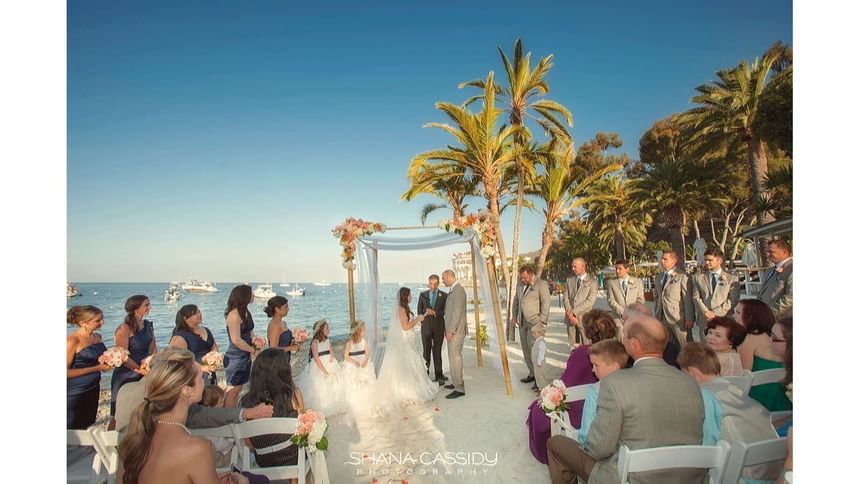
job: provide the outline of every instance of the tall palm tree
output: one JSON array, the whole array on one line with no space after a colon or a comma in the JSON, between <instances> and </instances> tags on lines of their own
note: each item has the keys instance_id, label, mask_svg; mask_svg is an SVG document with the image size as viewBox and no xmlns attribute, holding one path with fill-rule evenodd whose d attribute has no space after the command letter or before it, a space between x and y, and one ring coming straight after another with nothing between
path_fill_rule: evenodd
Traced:
<instances>
[{"instance_id":1,"label":"tall palm tree","mask_svg":"<svg viewBox=\"0 0 860 484\"><path fill-rule=\"evenodd\" d=\"M703 150L711 150L719 144L740 143L746 148L752 195L754 199L767 200L769 193L765 184L768 172L768 162L765 139L753 127L759 112L760 101L772 70L784 68L791 60L791 51L779 42L767 50L761 59L755 58L751 64L743 59L736 68L717 71L717 81L696 87L697 94L690 101L698 105L684 113L683 119L694 134L691 141ZM758 213L759 225L773 220L769 213Z\"/></svg>"},{"instance_id":2,"label":"tall palm tree","mask_svg":"<svg viewBox=\"0 0 860 484\"><path fill-rule=\"evenodd\" d=\"M506 168L519 156L534 156L526 150L514 147L514 137L523 127L506 125L496 128L502 113L496 106L494 75L491 70L484 84L485 88L483 105L480 112L473 114L467 107L444 102L436 102L436 107L447 115L453 125L442 123L428 123L423 126L441 129L457 139L459 146L448 145L445 149L432 150L415 156L410 165L407 176L412 179L424 170L435 170L427 166L441 165L450 168L450 173L440 169L430 176L427 181L433 181L451 176L473 176L480 181L483 195L487 200L496 236L498 254L502 262L501 266L506 282L510 277L506 261L505 247L500 224L500 200L501 185Z\"/></svg>"},{"instance_id":3,"label":"tall palm tree","mask_svg":"<svg viewBox=\"0 0 860 484\"><path fill-rule=\"evenodd\" d=\"M450 208L455 219L463 216L468 205L465 201L468 196L479 196L478 186L479 181L476 177L460 174L457 168L446 165L426 165L410 177L410 188L401 195L401 200L410 201L420 194L428 194L440 199L444 203L428 203L422 207L420 220L423 226L431 213L439 209Z\"/></svg>"},{"instance_id":4,"label":"tall palm tree","mask_svg":"<svg viewBox=\"0 0 860 484\"><path fill-rule=\"evenodd\" d=\"M531 118L549 134L571 145L572 141L566 127L573 127L573 118L568 109L559 103L543 98L549 91L549 85L546 78L552 67L553 54L541 58L534 70L530 68L530 52L524 55L521 39L517 38L514 45L513 63L508 57L501 47L497 47L507 76L507 86L497 86L495 91L507 114L510 125L523 128L513 138L518 148L524 148L531 140L531 134L526 125L526 119ZM512 249L512 266L511 277L515 277L518 271L519 247L522 208L526 183L526 173L533 170L534 160L527 157L516 157L515 162L517 178L516 203ZM484 90L486 86L482 78L459 84L459 88L474 87ZM506 278L509 294L514 286L513 278ZM466 105L484 96L478 95L466 100ZM508 298L508 313L510 313L514 298Z\"/></svg>"},{"instance_id":5,"label":"tall palm tree","mask_svg":"<svg viewBox=\"0 0 860 484\"><path fill-rule=\"evenodd\" d=\"M598 181L591 190L592 195L586 207L587 212L586 220L592 232L606 247L614 246L615 260L628 258L628 246L641 246L645 242L648 229L652 222L651 214L639 201L635 200L632 194L634 182L630 179L618 174Z\"/></svg>"},{"instance_id":6,"label":"tall palm tree","mask_svg":"<svg viewBox=\"0 0 860 484\"><path fill-rule=\"evenodd\" d=\"M586 204L591 200L591 196L588 192L599 180L607 174L622 168L621 164L611 164L597 169L583 177L578 176L574 169L574 158L572 146L563 144L559 148L551 150L548 156L543 156L539 158L544 170L536 179L533 187L529 188L529 194L538 196L546 204L543 210L544 218L544 226L542 234L542 245L536 271L538 278L542 273L549 250L555 238L555 226L562 218L571 214L575 209Z\"/></svg>"}]
</instances>

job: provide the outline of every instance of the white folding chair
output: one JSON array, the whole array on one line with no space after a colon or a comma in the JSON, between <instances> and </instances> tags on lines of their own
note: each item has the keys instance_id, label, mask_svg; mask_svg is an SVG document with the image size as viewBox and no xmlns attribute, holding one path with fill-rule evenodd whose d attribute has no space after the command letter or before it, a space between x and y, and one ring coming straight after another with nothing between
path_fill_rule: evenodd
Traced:
<instances>
[{"instance_id":1,"label":"white folding chair","mask_svg":"<svg viewBox=\"0 0 860 484\"><path fill-rule=\"evenodd\" d=\"M233 440L233 430L231 425L228 424L218 427L195 429L190 430L191 435L199 437L219 437ZM241 462L239 457L238 444L237 446L234 441L234 445L231 451L230 463L239 466ZM219 474L230 470L230 467L222 467L215 470Z\"/></svg>"},{"instance_id":2,"label":"white folding chair","mask_svg":"<svg viewBox=\"0 0 860 484\"><path fill-rule=\"evenodd\" d=\"M691 445L679 446L670 446L636 450L632 451L624 444L619 448L618 472L621 484L628 484L628 473L669 469L705 468L710 469L708 481L712 484L718 484L722 481L731 446L728 442L721 440L714 446Z\"/></svg>"},{"instance_id":3,"label":"white folding chair","mask_svg":"<svg viewBox=\"0 0 860 484\"><path fill-rule=\"evenodd\" d=\"M105 431L95 427L91 427L86 431L91 435L96 452L107 472L107 484L113 484L116 480L119 461L118 445L119 435L117 431Z\"/></svg>"},{"instance_id":4,"label":"white folding chair","mask_svg":"<svg viewBox=\"0 0 860 484\"><path fill-rule=\"evenodd\" d=\"M578 429L572 426L567 411L560 414L553 413L549 415L551 426L551 436L560 435L566 436L574 440L578 440ZM566 388L565 393L565 402L569 405L577 401L581 401L585 400L587 391L592 384L585 384Z\"/></svg>"},{"instance_id":5,"label":"white folding chair","mask_svg":"<svg viewBox=\"0 0 860 484\"><path fill-rule=\"evenodd\" d=\"M726 470L722 483L725 484L742 484L742 474L745 467L779 461L784 461L787 456L787 438L777 438L751 443L746 443L736 440L731 442L731 451Z\"/></svg>"},{"instance_id":6,"label":"white folding chair","mask_svg":"<svg viewBox=\"0 0 860 484\"><path fill-rule=\"evenodd\" d=\"M306 475L310 464L306 450L298 447L298 458L297 465L272 467L258 467L255 460L252 467L252 450L245 445L244 439L269 434L295 434L298 427L298 420L294 418L266 418L231 425L232 433L240 461L242 470L265 475L271 480L298 479L299 484L305 484ZM287 441L283 448L294 445ZM259 452L266 449L258 449Z\"/></svg>"},{"instance_id":7,"label":"white folding chair","mask_svg":"<svg viewBox=\"0 0 860 484\"><path fill-rule=\"evenodd\" d=\"M70 448L67 456L67 483L83 483L96 484L106 480L106 473L102 472L103 467L100 459L95 449L95 444L92 435L86 430L67 430L67 446Z\"/></svg>"},{"instance_id":8,"label":"white folding chair","mask_svg":"<svg viewBox=\"0 0 860 484\"><path fill-rule=\"evenodd\" d=\"M785 369L781 368L772 369L752 372L751 371L752 379L751 387L772 383L781 382L785 377Z\"/></svg>"},{"instance_id":9,"label":"white folding chair","mask_svg":"<svg viewBox=\"0 0 860 484\"><path fill-rule=\"evenodd\" d=\"M720 377L719 376L720 380L725 380L742 389L745 394L748 394L752 386L753 380L753 374L749 370L745 370L741 376L728 376Z\"/></svg>"}]
</instances>

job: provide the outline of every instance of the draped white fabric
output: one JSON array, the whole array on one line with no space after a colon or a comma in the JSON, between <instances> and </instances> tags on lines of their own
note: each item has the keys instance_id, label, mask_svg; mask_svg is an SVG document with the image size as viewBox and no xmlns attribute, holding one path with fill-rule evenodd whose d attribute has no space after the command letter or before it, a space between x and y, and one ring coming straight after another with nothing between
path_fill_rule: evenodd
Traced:
<instances>
[{"instance_id":1,"label":"draped white fabric","mask_svg":"<svg viewBox=\"0 0 860 484\"><path fill-rule=\"evenodd\" d=\"M377 372L383 356L383 335L385 334L380 314L387 314L381 305L379 286L378 255L379 250L396 250L400 251L430 249L460 243L468 244L476 257L476 269L479 282L481 306L484 316L483 324L487 327L489 339L482 356L501 372L502 370L501 360L498 354L499 343L494 312L489 304L492 300L486 263L480 251L479 236L473 229L468 229L461 235L454 233L444 233L421 237L410 237L398 238L389 236L373 235L360 238L356 253L357 261L358 280L356 287L357 318L366 321L366 338ZM475 336L473 311L469 311L468 322L470 336ZM467 296L473 297L470 291Z\"/></svg>"}]
</instances>

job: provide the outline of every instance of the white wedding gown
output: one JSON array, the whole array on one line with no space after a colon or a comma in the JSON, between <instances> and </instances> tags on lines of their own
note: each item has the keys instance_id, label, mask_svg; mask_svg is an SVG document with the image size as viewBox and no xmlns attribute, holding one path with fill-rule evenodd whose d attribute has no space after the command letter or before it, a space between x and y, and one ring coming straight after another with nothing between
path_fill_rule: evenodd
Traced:
<instances>
[{"instance_id":1,"label":"white wedding gown","mask_svg":"<svg viewBox=\"0 0 860 484\"><path fill-rule=\"evenodd\" d=\"M395 310L395 315L390 322L385 342L385 349L378 377L374 388L373 395L366 408L377 414L387 413L397 407L432 400L438 391L438 384L432 381L427 374L422 354L419 350L420 342L415 330L403 330L399 318L399 312Z\"/></svg>"}]
</instances>

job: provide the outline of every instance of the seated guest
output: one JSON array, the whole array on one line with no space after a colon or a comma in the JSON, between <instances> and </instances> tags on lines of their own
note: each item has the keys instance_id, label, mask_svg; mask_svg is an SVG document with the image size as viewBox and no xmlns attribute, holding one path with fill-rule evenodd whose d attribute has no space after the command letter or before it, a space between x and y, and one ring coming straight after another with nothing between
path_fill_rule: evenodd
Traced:
<instances>
[{"instance_id":1,"label":"seated guest","mask_svg":"<svg viewBox=\"0 0 860 484\"><path fill-rule=\"evenodd\" d=\"M252 366L248 393L241 398L242 406L252 406L262 404L271 404L274 408L273 417L296 418L300 412L304 412L304 404L301 391L294 385L288 353L278 348L268 348L259 353ZM269 467L289 465L296 465L298 461L298 448L289 441L292 434L267 434L250 438L257 464L261 467Z\"/></svg>"},{"instance_id":2,"label":"seated guest","mask_svg":"<svg viewBox=\"0 0 860 484\"><path fill-rule=\"evenodd\" d=\"M192 404L189 408L187 421L185 425L190 428L212 428L234 423L239 423L248 420L272 417L273 409L271 405L258 405L252 408L211 408L196 404ZM146 391L146 386L149 376L144 376L141 380L125 384L120 390L117 398L116 413L115 417L117 430L122 433L128 425L133 411L143 402ZM181 359L185 357L186 350L167 348L154 355L150 363L150 372L162 364L173 360L177 358Z\"/></svg>"},{"instance_id":3,"label":"seated guest","mask_svg":"<svg viewBox=\"0 0 860 484\"><path fill-rule=\"evenodd\" d=\"M529 447L533 456L542 463L547 463L546 448L546 443L551 434L550 421L540 405L539 397L529 406L529 414L526 423L529 428ZM588 355L589 345L581 345L572 351L567 361L565 369L560 378L567 387L593 383L597 381L593 374ZM607 312L595 309L583 314L581 320L587 339L593 343L608 339L615 338L616 330L615 322ZM579 401L570 405L568 409L569 420L573 426L578 428L581 424L583 402Z\"/></svg>"},{"instance_id":4,"label":"seated guest","mask_svg":"<svg viewBox=\"0 0 860 484\"><path fill-rule=\"evenodd\" d=\"M746 328L746 336L743 342L738 348L738 352L741 357L742 366L744 370L752 370L756 358L774 361L780 359L771 351L771 331L775 321L773 311L764 303L756 299L746 299L740 301L736 307L735 320Z\"/></svg>"},{"instance_id":5,"label":"seated guest","mask_svg":"<svg viewBox=\"0 0 860 484\"><path fill-rule=\"evenodd\" d=\"M737 440L748 443L776 438L777 435L772 426L769 412L760 404L746 395L742 389L725 380L718 377L720 370L720 362L717 354L711 348L699 343L689 343L682 350L678 360L682 369L701 385L704 394L712 400L720 415L716 438L728 441ZM779 475L781 466L779 462L772 462L746 468L743 475L746 483L774 481ZM706 413L708 404L706 401Z\"/></svg>"},{"instance_id":6,"label":"seated guest","mask_svg":"<svg viewBox=\"0 0 860 484\"><path fill-rule=\"evenodd\" d=\"M677 338L676 333L668 324L663 323L669 335L667 343L662 356L665 362L672 366L678 367L677 361L677 356L680 351L681 345ZM622 322L623 324L637 316L642 316L653 317L653 312L645 304L639 303L633 303L626 307L622 316ZM628 367L633 365L632 357L629 361Z\"/></svg>"},{"instance_id":7,"label":"seated guest","mask_svg":"<svg viewBox=\"0 0 860 484\"><path fill-rule=\"evenodd\" d=\"M230 464L231 451L234 445L233 439L222 437L205 437L213 444L213 456L216 463L216 467L224 467ZM200 404L205 407L212 408L222 408L225 406L226 392L220 387L216 385L207 385L204 388Z\"/></svg>"},{"instance_id":8,"label":"seated guest","mask_svg":"<svg viewBox=\"0 0 860 484\"><path fill-rule=\"evenodd\" d=\"M179 350L170 360L152 368L147 378L146 393L143 403L139 404L131 418L126 432L119 444L121 482L128 484L136 484L140 482L172 482L213 483L230 479L234 482L248 483L248 478L237 473L217 475L209 441L190 435L185 425L189 407L200 401L204 385L202 367L195 362L193 353L186 350Z\"/></svg>"},{"instance_id":9,"label":"seated guest","mask_svg":"<svg viewBox=\"0 0 860 484\"><path fill-rule=\"evenodd\" d=\"M719 376L741 376L744 370L742 365L740 356L735 349L742 343L746 336L746 331L742 325L730 318L717 316L707 322L706 338L705 339L707 344L717 355L719 359L721 368L721 372Z\"/></svg>"},{"instance_id":10,"label":"seated guest","mask_svg":"<svg viewBox=\"0 0 860 484\"><path fill-rule=\"evenodd\" d=\"M699 445L702 441L702 427L704 416L702 396L697 384L683 373L665 363L661 358L668 336L665 326L653 317L632 318L625 326L623 343L628 354L634 358L634 367L610 374L600 384L596 416L589 429L585 447L564 436L553 436L548 443L548 458L550 474L554 483L573 482L577 477L592 482L618 482L618 451L621 444L627 445L631 450L677 445ZM673 469L631 474L630 483L679 483L703 482L707 475L706 469Z\"/></svg>"},{"instance_id":11,"label":"seated guest","mask_svg":"<svg viewBox=\"0 0 860 484\"><path fill-rule=\"evenodd\" d=\"M616 340L604 340L592 345L589 349L589 359L592 365L592 369L598 380L602 380L611 373L627 367L628 355L622 343ZM580 445L584 446L587 440L588 431L597 411L597 406L599 383L595 383L588 388L583 408L582 421L578 434Z\"/></svg>"},{"instance_id":12,"label":"seated guest","mask_svg":"<svg viewBox=\"0 0 860 484\"><path fill-rule=\"evenodd\" d=\"M780 319L773 327L771 334L771 352L775 359L767 359L756 356L752 370L753 372L763 370L778 368L785 368L784 359L787 353L788 344L792 337L792 318L790 315ZM782 381L755 386L751 389L749 395L764 406L771 412L788 410L792 410L792 403L786 394L786 388Z\"/></svg>"}]
</instances>

